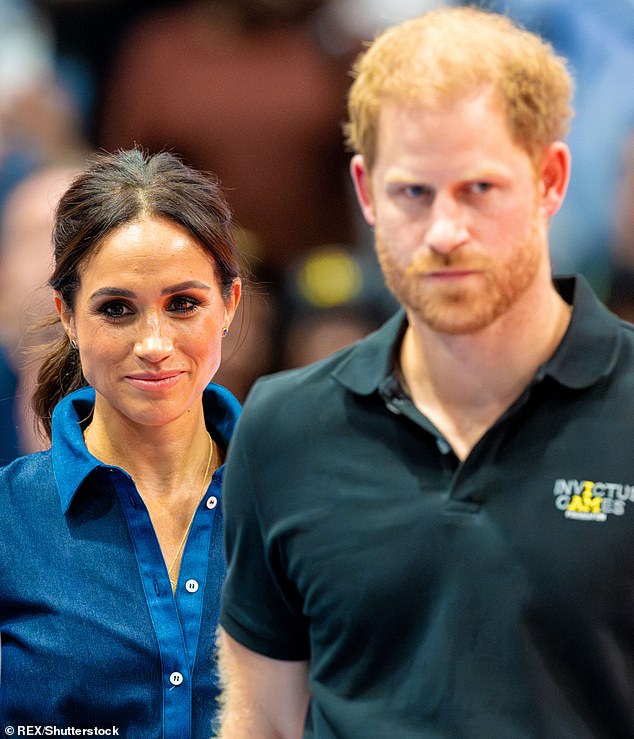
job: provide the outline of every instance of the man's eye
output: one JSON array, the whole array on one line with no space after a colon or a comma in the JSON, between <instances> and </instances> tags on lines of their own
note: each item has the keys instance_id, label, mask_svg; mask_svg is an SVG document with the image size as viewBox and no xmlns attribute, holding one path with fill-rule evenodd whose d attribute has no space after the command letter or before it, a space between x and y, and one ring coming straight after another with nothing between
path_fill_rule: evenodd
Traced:
<instances>
[{"instance_id":1,"label":"man's eye","mask_svg":"<svg viewBox=\"0 0 634 739\"><path fill-rule=\"evenodd\" d=\"M474 194L483 194L489 192L493 187L492 183L484 181L480 181L472 183L471 182L470 189Z\"/></svg>"},{"instance_id":2,"label":"man's eye","mask_svg":"<svg viewBox=\"0 0 634 739\"><path fill-rule=\"evenodd\" d=\"M404 189L404 193L411 198L430 198L433 196L433 192L431 188L421 185L407 185Z\"/></svg>"}]
</instances>

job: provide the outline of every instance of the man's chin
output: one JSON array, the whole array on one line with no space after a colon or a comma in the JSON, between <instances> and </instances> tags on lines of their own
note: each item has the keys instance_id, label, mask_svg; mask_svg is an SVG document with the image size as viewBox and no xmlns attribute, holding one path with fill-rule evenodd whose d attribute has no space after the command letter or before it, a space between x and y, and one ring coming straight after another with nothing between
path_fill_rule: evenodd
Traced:
<instances>
[{"instance_id":1,"label":"man's chin","mask_svg":"<svg viewBox=\"0 0 634 739\"><path fill-rule=\"evenodd\" d=\"M415 314L417 322L427 327L436 333L456 336L461 335L472 335L486 328L496 321L499 314L492 310L487 311L483 310L475 311L472 306L467 305L442 307L435 305L429 308L412 306L408 312Z\"/></svg>"}]
</instances>

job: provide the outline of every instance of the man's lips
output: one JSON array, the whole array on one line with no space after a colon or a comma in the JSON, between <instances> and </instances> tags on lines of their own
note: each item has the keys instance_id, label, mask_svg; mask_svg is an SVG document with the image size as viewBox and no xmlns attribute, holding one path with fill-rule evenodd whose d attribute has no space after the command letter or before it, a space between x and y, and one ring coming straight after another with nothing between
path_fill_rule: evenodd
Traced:
<instances>
[{"instance_id":1,"label":"man's lips","mask_svg":"<svg viewBox=\"0 0 634 739\"><path fill-rule=\"evenodd\" d=\"M454 269L437 269L431 270L425 273L426 277L442 279L457 279L472 276L478 274L480 270L464 268L456 268Z\"/></svg>"},{"instance_id":2,"label":"man's lips","mask_svg":"<svg viewBox=\"0 0 634 739\"><path fill-rule=\"evenodd\" d=\"M459 279L482 274L490 269L490 264L485 260L474 255L472 258L463 257L431 258L427 254L421 258L415 259L406 268L405 276L414 278Z\"/></svg>"}]
</instances>

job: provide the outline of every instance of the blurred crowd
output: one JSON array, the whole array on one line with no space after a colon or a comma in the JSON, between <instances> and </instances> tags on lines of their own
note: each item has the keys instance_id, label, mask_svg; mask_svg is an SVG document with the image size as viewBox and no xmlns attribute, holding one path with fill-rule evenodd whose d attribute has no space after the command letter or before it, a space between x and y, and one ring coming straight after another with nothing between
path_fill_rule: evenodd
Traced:
<instances>
[{"instance_id":1,"label":"blurred crowd","mask_svg":"<svg viewBox=\"0 0 634 739\"><path fill-rule=\"evenodd\" d=\"M372 240L358 213L347 173L348 159L341 133L351 63L365 42L388 24L447 3L425 0L134 0L0 0L0 464L42 445L33 427L28 405L41 335L31 329L53 308L45 286L51 266L50 228L56 199L90 150L113 150L137 143L152 151L168 149L182 156L188 164L217 173L234 211L237 237L251 278L239 319L227 340L223 367L217 378L242 400L257 376L321 358L375 329L396 307L384 286L371 247ZM577 83L574 121L569 142L573 152L573 179L564 208L552 224L552 246L555 271L583 272L610 307L632 321L634 314L634 0L492 0L485 5L507 13L543 35L569 62Z\"/></svg>"}]
</instances>

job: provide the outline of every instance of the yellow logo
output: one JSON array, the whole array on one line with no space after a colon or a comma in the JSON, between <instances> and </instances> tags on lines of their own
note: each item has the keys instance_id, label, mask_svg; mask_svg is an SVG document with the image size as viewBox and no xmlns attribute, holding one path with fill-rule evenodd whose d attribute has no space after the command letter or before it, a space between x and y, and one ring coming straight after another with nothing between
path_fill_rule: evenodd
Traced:
<instances>
[{"instance_id":1,"label":"yellow logo","mask_svg":"<svg viewBox=\"0 0 634 739\"><path fill-rule=\"evenodd\" d=\"M554 486L555 506L564 513L567 518L602 522L606 520L609 515L624 515L627 502L634 501L634 485L584 480L575 480L557 479Z\"/></svg>"}]
</instances>

